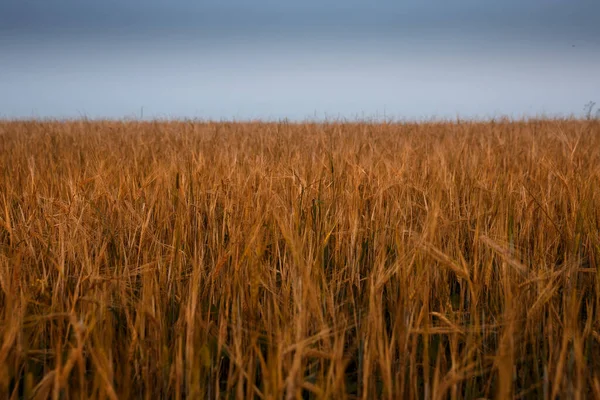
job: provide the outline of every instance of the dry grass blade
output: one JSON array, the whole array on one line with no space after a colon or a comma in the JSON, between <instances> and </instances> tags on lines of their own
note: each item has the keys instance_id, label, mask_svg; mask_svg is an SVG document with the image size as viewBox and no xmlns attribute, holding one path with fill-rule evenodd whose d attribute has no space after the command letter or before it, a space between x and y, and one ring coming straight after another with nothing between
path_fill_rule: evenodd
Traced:
<instances>
[{"instance_id":1,"label":"dry grass blade","mask_svg":"<svg viewBox=\"0 0 600 400\"><path fill-rule=\"evenodd\" d=\"M484 243L495 251L507 264L514 268L514 270L520 273L521 275L526 276L528 275L528 268L523 264L512 256L509 250L504 248L498 244L488 237L482 235L479 239Z\"/></svg>"},{"instance_id":2,"label":"dry grass blade","mask_svg":"<svg viewBox=\"0 0 600 400\"><path fill-rule=\"evenodd\" d=\"M450 257L437 248L431 244L427 243L420 244L425 251L435 259L441 263L441 265L446 267L453 272L459 277L464 279L470 282L470 276L468 270L464 267L460 265Z\"/></svg>"}]
</instances>

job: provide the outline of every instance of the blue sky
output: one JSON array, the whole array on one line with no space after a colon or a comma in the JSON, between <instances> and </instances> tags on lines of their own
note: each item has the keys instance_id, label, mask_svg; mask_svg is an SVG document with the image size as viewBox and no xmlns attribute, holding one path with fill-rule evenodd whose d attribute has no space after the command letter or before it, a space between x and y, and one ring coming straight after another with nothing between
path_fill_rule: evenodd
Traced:
<instances>
[{"instance_id":1,"label":"blue sky","mask_svg":"<svg viewBox=\"0 0 600 400\"><path fill-rule=\"evenodd\" d=\"M597 0L505 0L407 1L307 0L300 2L265 0L178 1L2 0L0 4L0 117L79 117L104 118L139 117L143 106L145 118L255 119L358 118L387 117L397 119L555 115L582 115L585 102L600 101L600 4Z\"/></svg>"}]
</instances>

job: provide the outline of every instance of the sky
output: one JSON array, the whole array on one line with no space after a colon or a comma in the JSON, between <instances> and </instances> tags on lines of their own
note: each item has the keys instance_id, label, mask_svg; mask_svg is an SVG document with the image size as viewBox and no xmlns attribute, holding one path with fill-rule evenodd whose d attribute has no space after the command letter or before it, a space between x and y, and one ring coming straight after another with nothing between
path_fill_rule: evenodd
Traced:
<instances>
[{"instance_id":1,"label":"sky","mask_svg":"<svg viewBox=\"0 0 600 400\"><path fill-rule=\"evenodd\" d=\"M165 0L0 0L0 118L181 118L223 120L276 119L397 119L475 118L583 115L585 103L600 99L600 0L405 0L401 1L315 0L294 1L278 0Z\"/></svg>"}]
</instances>

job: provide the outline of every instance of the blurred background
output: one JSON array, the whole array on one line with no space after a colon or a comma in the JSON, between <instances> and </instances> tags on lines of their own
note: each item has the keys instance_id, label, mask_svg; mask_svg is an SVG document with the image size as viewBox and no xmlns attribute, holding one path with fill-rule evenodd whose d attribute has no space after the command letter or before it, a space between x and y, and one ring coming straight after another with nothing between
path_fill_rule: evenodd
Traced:
<instances>
[{"instance_id":1,"label":"blurred background","mask_svg":"<svg viewBox=\"0 0 600 400\"><path fill-rule=\"evenodd\" d=\"M287 119L387 118L391 119L470 118L583 115L586 102L600 99L600 2L596 0L505 0L501 2L467 0L447 1L393 1L319 0L290 1L260 0L247 1L65 0L1 0L0 5L0 118L78 118L116 118Z\"/></svg>"}]
</instances>

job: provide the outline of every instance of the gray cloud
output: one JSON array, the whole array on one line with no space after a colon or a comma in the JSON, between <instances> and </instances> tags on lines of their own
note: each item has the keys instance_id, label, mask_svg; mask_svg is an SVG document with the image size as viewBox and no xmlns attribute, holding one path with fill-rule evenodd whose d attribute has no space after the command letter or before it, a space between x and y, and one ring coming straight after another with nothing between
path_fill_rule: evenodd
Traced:
<instances>
[{"instance_id":1,"label":"gray cloud","mask_svg":"<svg viewBox=\"0 0 600 400\"><path fill-rule=\"evenodd\" d=\"M517 1L511 0L500 2L476 1L449 2L445 1L371 2L345 1L327 1L279 2L263 0L248 1L205 1L201 2L183 1L168 2L150 1L93 1L85 0L25 1L5 0L0 5L0 32L17 40L20 36L39 35L55 36L65 40L86 37L158 38L173 35L207 36L223 41L242 36L252 39L279 40L331 35L355 37L387 37L399 39L407 35L431 37L452 35L458 37L480 35L498 40L512 38L517 41L521 37L543 41L578 40L598 44L600 31L597 22L600 12L600 3L591 1Z\"/></svg>"},{"instance_id":2,"label":"gray cloud","mask_svg":"<svg viewBox=\"0 0 600 400\"><path fill-rule=\"evenodd\" d=\"M396 116L463 115L579 112L585 102L599 98L600 84L596 71L600 61L600 29L596 21L600 12L599 1L508 0L501 2L467 0L455 1L320 1L286 2L271 0L240 1L167 1L5 0L0 3L0 111L5 115L78 116L79 111L95 116L122 116L146 106L147 115L230 117L306 116L318 112L350 116L383 112Z\"/></svg>"}]
</instances>

